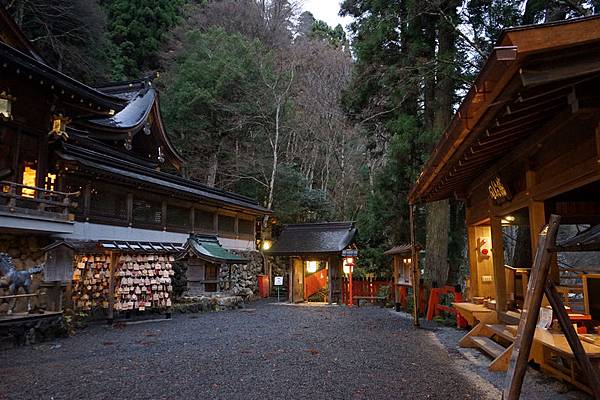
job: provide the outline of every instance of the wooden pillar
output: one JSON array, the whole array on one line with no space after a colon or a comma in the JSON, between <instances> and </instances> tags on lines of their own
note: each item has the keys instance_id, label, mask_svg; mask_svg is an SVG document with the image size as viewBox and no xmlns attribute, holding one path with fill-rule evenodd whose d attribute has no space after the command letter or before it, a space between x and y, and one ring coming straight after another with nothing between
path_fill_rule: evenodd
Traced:
<instances>
[{"instance_id":1,"label":"wooden pillar","mask_svg":"<svg viewBox=\"0 0 600 400\"><path fill-rule=\"evenodd\" d=\"M536 254L539 238L539 234L546 224L545 206L543 201L536 201L531 196L531 191L536 185L536 172L532 170L526 170L526 185L530 200L528 206L529 219L531 242L531 254ZM554 254L551 264L549 275L550 279L557 284L559 284L559 271L556 257Z\"/></svg>"},{"instance_id":2,"label":"wooden pillar","mask_svg":"<svg viewBox=\"0 0 600 400\"><path fill-rule=\"evenodd\" d=\"M477 238L476 227L472 225L467 225L467 243L469 266L469 299L472 299L474 297L479 296L479 280L477 256Z\"/></svg>"},{"instance_id":3,"label":"wooden pillar","mask_svg":"<svg viewBox=\"0 0 600 400\"><path fill-rule=\"evenodd\" d=\"M328 266L328 303L332 305L333 299L333 278L332 280L333 274L332 269L333 267L332 256L329 256L327 260Z\"/></svg>"},{"instance_id":4,"label":"wooden pillar","mask_svg":"<svg viewBox=\"0 0 600 400\"><path fill-rule=\"evenodd\" d=\"M418 255L416 244L416 239L414 215L414 205L410 204L409 207L409 217L411 241L411 260L412 258L411 268L413 292L413 323L415 327L420 327L419 316L419 303L420 295L419 297L420 285L420 273Z\"/></svg>"},{"instance_id":5,"label":"wooden pillar","mask_svg":"<svg viewBox=\"0 0 600 400\"><path fill-rule=\"evenodd\" d=\"M497 216L491 216L491 233L492 249L494 281L495 286L496 308L497 311L506 311L507 307L506 300L507 300L506 291L506 280L504 256L503 236L502 229L501 217Z\"/></svg>"}]
</instances>

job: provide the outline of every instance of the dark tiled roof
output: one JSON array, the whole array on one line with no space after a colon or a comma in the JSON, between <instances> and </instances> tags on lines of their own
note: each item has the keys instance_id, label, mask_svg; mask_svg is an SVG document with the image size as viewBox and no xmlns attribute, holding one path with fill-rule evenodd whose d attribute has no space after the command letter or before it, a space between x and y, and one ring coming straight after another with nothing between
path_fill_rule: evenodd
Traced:
<instances>
[{"instance_id":1,"label":"dark tiled roof","mask_svg":"<svg viewBox=\"0 0 600 400\"><path fill-rule=\"evenodd\" d=\"M402 244L395 246L388 250L384 252L384 255L410 255L412 251L412 247L410 243L405 243L407 244ZM416 246L417 251L420 251L421 247L418 243Z\"/></svg>"},{"instance_id":2,"label":"dark tiled roof","mask_svg":"<svg viewBox=\"0 0 600 400\"><path fill-rule=\"evenodd\" d=\"M97 172L103 173L109 176L126 180L141 185L145 185L171 192L179 192L213 204L248 211L252 211L259 214L269 214L271 211L259 205L257 201L251 198L204 185L178 176L158 171L102 153L83 148L66 143L62 143L62 149L56 151L57 155L63 159L75 162Z\"/></svg>"},{"instance_id":3,"label":"dark tiled roof","mask_svg":"<svg viewBox=\"0 0 600 400\"><path fill-rule=\"evenodd\" d=\"M111 117L94 119L89 120L90 124L105 128L123 129L136 130L146 121L156 97L156 91L152 88L148 88L132 92L128 92L131 96L126 97L128 104L120 111Z\"/></svg>"},{"instance_id":4,"label":"dark tiled roof","mask_svg":"<svg viewBox=\"0 0 600 400\"><path fill-rule=\"evenodd\" d=\"M357 231L353 222L334 222L330 223L298 224L284 226L283 230L271 249L266 253L270 255L293 255L325 253L339 253L353 242L355 236Z\"/></svg>"},{"instance_id":5,"label":"dark tiled roof","mask_svg":"<svg viewBox=\"0 0 600 400\"><path fill-rule=\"evenodd\" d=\"M124 107L125 101L117 97L108 95L84 84L56 70L30 55L24 53L0 41L0 59L4 60L7 68L17 70L25 71L38 81L45 81L49 83L47 86L55 85L59 94L61 89L66 95L75 94L85 101L104 108L118 110Z\"/></svg>"}]
</instances>

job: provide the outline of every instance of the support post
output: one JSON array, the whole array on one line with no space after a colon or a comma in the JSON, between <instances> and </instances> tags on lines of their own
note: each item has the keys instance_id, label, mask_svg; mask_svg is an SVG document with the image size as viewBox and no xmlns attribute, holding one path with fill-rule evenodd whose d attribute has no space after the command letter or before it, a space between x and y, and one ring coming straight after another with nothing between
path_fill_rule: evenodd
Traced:
<instances>
[{"instance_id":1,"label":"support post","mask_svg":"<svg viewBox=\"0 0 600 400\"><path fill-rule=\"evenodd\" d=\"M333 266L332 260L333 256L329 256L327 260L328 265L328 303L331 305L333 302L333 278L332 280L333 274L332 270Z\"/></svg>"},{"instance_id":2,"label":"support post","mask_svg":"<svg viewBox=\"0 0 600 400\"><path fill-rule=\"evenodd\" d=\"M534 336L545 287L547 280L552 255L548 250L554 244L559 225L560 217L552 215L548 226L543 229L539 235L538 245L526 295L523 309L516 334L506 380L503 399L508 400L518 400L520 396L522 385L527 367L530 351Z\"/></svg>"},{"instance_id":3,"label":"support post","mask_svg":"<svg viewBox=\"0 0 600 400\"><path fill-rule=\"evenodd\" d=\"M506 282L504 256L503 234L502 229L501 218L498 216L491 216L491 235L492 245L493 267L496 303L496 311L499 312L506 311L507 307L506 296Z\"/></svg>"},{"instance_id":4,"label":"support post","mask_svg":"<svg viewBox=\"0 0 600 400\"><path fill-rule=\"evenodd\" d=\"M416 239L414 217L414 204L409 204L409 217L411 241L411 256L412 260L411 265L412 282L413 290L413 323L415 327L420 327L419 318L419 290L420 276L418 254L416 243Z\"/></svg>"}]
</instances>

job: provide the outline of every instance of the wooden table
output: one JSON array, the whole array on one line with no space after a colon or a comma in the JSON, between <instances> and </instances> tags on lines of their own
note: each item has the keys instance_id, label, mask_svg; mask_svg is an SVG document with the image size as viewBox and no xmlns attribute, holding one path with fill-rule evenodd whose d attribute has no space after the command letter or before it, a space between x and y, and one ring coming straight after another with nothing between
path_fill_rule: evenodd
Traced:
<instances>
[{"instance_id":1,"label":"wooden table","mask_svg":"<svg viewBox=\"0 0 600 400\"><path fill-rule=\"evenodd\" d=\"M590 388L586 384L579 379L583 376L578 369L575 359L565 336L561 333L555 333L539 327L536 328L530 355L530 359L539 364L542 370L558 379L566 381L591 394ZM589 343L582 340L582 346L592 364L600 375L600 346ZM507 326L508 330L515 334L517 330L517 326Z\"/></svg>"},{"instance_id":2,"label":"wooden table","mask_svg":"<svg viewBox=\"0 0 600 400\"><path fill-rule=\"evenodd\" d=\"M467 302L455 302L451 304L461 315L467 321L470 326L474 326L476 323L476 321L481 321L485 322L487 319L494 311L480 304L476 304Z\"/></svg>"}]
</instances>

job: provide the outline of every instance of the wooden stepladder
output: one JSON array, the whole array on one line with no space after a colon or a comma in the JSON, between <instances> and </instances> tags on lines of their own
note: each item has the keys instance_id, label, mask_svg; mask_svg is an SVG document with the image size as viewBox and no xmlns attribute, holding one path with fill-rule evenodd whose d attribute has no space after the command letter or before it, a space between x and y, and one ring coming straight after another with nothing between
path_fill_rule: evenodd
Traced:
<instances>
[{"instance_id":1,"label":"wooden stepladder","mask_svg":"<svg viewBox=\"0 0 600 400\"><path fill-rule=\"evenodd\" d=\"M600 377L593 367L586 355L584 349L564 307L562 300L555 287L553 282L548 280L549 273L559 225L560 217L556 215L551 215L549 223L539 235L539 240L526 295L523 311L520 319L507 374L503 396L504 400L515 400L519 399L535 331L543 296L545 293L578 364L585 375L596 399L600 400Z\"/></svg>"}]
</instances>

